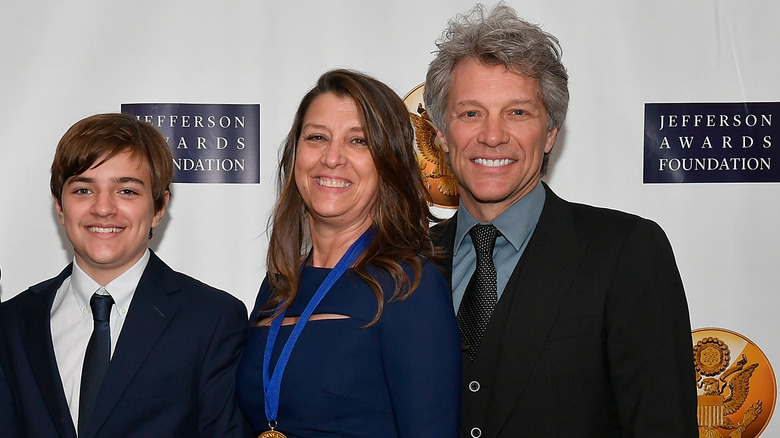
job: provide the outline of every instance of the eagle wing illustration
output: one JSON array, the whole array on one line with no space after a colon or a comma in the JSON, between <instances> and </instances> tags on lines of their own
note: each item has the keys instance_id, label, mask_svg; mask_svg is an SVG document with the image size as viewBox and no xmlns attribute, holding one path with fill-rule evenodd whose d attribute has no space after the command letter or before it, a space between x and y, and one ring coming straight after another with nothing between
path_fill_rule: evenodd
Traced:
<instances>
[{"instance_id":1,"label":"eagle wing illustration","mask_svg":"<svg viewBox=\"0 0 780 438\"><path fill-rule=\"evenodd\" d=\"M748 396L749 392L749 380L759 363L754 363L745 368L729 380L728 385L730 392L728 397L724 399L724 414L729 415L735 413L741 408Z\"/></svg>"},{"instance_id":2,"label":"eagle wing illustration","mask_svg":"<svg viewBox=\"0 0 780 438\"><path fill-rule=\"evenodd\" d=\"M436 165L440 165L440 160L439 147L435 144L436 132L435 128L424 118L428 115L424 112L422 116L409 112L415 129L415 138L419 151L426 160Z\"/></svg>"},{"instance_id":3,"label":"eagle wing illustration","mask_svg":"<svg viewBox=\"0 0 780 438\"><path fill-rule=\"evenodd\" d=\"M436 142L436 130L433 126L427 113L422 104L418 104L417 111L420 115L409 112L415 131L415 137L417 149L420 153L418 157L418 163L423 171L423 176L430 189L428 178L441 178L437 187L438 191L447 196L458 196L457 181L447 161L447 156L443 149ZM428 171L424 170L427 166L426 161L432 164Z\"/></svg>"}]
</instances>

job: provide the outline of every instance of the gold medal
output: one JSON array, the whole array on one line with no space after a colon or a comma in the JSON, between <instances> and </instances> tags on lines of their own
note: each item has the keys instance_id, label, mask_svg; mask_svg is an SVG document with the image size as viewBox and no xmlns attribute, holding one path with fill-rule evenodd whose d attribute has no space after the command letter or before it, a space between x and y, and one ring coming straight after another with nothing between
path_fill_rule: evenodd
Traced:
<instances>
[{"instance_id":1,"label":"gold medal","mask_svg":"<svg viewBox=\"0 0 780 438\"><path fill-rule=\"evenodd\" d=\"M262 433L256 438L287 438L283 433L273 430L277 427L277 422L275 421L270 421L269 424L270 430Z\"/></svg>"}]
</instances>

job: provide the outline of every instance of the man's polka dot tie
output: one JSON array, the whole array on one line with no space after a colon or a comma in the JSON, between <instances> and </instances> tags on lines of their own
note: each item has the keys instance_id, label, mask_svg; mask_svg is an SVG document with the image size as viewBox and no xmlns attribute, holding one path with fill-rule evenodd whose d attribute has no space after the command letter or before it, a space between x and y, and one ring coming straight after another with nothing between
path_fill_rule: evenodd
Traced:
<instances>
[{"instance_id":1,"label":"man's polka dot tie","mask_svg":"<svg viewBox=\"0 0 780 438\"><path fill-rule=\"evenodd\" d=\"M457 319L464 345L471 360L474 359L481 340L497 302L497 280L496 271L493 261L493 250L499 231L491 224L484 225L476 224L469 232L477 255L476 268L468 284L457 314Z\"/></svg>"}]
</instances>

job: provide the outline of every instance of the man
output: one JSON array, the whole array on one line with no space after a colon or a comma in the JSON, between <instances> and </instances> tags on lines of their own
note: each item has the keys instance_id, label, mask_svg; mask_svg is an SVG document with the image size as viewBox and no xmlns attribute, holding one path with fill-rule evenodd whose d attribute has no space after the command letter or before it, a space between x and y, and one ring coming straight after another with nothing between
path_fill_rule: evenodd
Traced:
<instances>
[{"instance_id":1,"label":"man","mask_svg":"<svg viewBox=\"0 0 780 438\"><path fill-rule=\"evenodd\" d=\"M454 303L464 343L462 437L572 436L597 437L696 437L696 399L688 310L682 284L667 237L656 223L625 213L565 202L540 181L568 107L567 74L560 60L558 39L517 17L513 9L500 4L487 13L481 5L468 14L455 17L437 44L439 49L427 73L424 99L458 183L460 203L456 216L434 228L434 241L448 252L442 268L451 280Z\"/></svg>"},{"instance_id":2,"label":"man","mask_svg":"<svg viewBox=\"0 0 780 438\"><path fill-rule=\"evenodd\" d=\"M147 247L153 229L159 225L168 204L173 170L172 157L165 139L154 127L125 114L101 114L80 120L65 133L57 148L51 170L51 188L56 210L75 253L73 262L57 276L32 287L0 305L0 434L7 437L247 437L244 421L234 402L234 372L246 335L246 308L238 299L169 268Z\"/></svg>"}]
</instances>

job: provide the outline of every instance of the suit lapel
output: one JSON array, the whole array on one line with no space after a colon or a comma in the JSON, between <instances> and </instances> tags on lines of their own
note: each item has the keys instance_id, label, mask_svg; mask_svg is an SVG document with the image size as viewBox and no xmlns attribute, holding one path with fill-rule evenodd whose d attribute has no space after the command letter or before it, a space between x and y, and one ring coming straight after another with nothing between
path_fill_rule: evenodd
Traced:
<instances>
[{"instance_id":1,"label":"suit lapel","mask_svg":"<svg viewBox=\"0 0 780 438\"><path fill-rule=\"evenodd\" d=\"M496 349L495 388L491 396L491 408L487 414L484 432L487 436L496 436L513 409L516 401L520 396L570 290L578 266L584 253L584 248L578 243L568 204L559 198L545 184L546 200L542 214L532 237L508 283L501 300L511 297L506 314L495 316L504 317L503 327L497 327L500 331L498 342L492 344Z\"/></svg>"},{"instance_id":2,"label":"suit lapel","mask_svg":"<svg viewBox=\"0 0 780 438\"><path fill-rule=\"evenodd\" d=\"M32 297L29 308L26 314L22 331L23 340L32 372L35 377L41 395L59 435L63 437L76 437L76 432L71 417L58 369L52 341L50 319L51 307L55 296L61 284L71 273L72 266L68 265L56 278L32 288Z\"/></svg>"},{"instance_id":3,"label":"suit lapel","mask_svg":"<svg viewBox=\"0 0 780 438\"><path fill-rule=\"evenodd\" d=\"M483 363L495 376L495 383L490 399L490 409L486 409L484 436L497 436L509 416L524 388L571 288L576 272L584 254L584 247L578 242L569 204L555 195L543 182L546 193L545 205L533 235L520 260L512 274L489 325L481 346L485 357L489 357L490 364ZM440 264L440 269L451 285L452 257L457 217L453 217L432 229L432 236L435 243L444 249L444 259ZM475 362L474 366L483 367Z\"/></svg>"},{"instance_id":4,"label":"suit lapel","mask_svg":"<svg viewBox=\"0 0 780 438\"><path fill-rule=\"evenodd\" d=\"M93 436L101 427L115 407L136 373L159 338L182 304L179 300L182 294L174 294L179 288L175 280L174 272L152 252L149 262L140 280L133 297L132 301L105 378L99 393L88 436Z\"/></svg>"}]
</instances>

